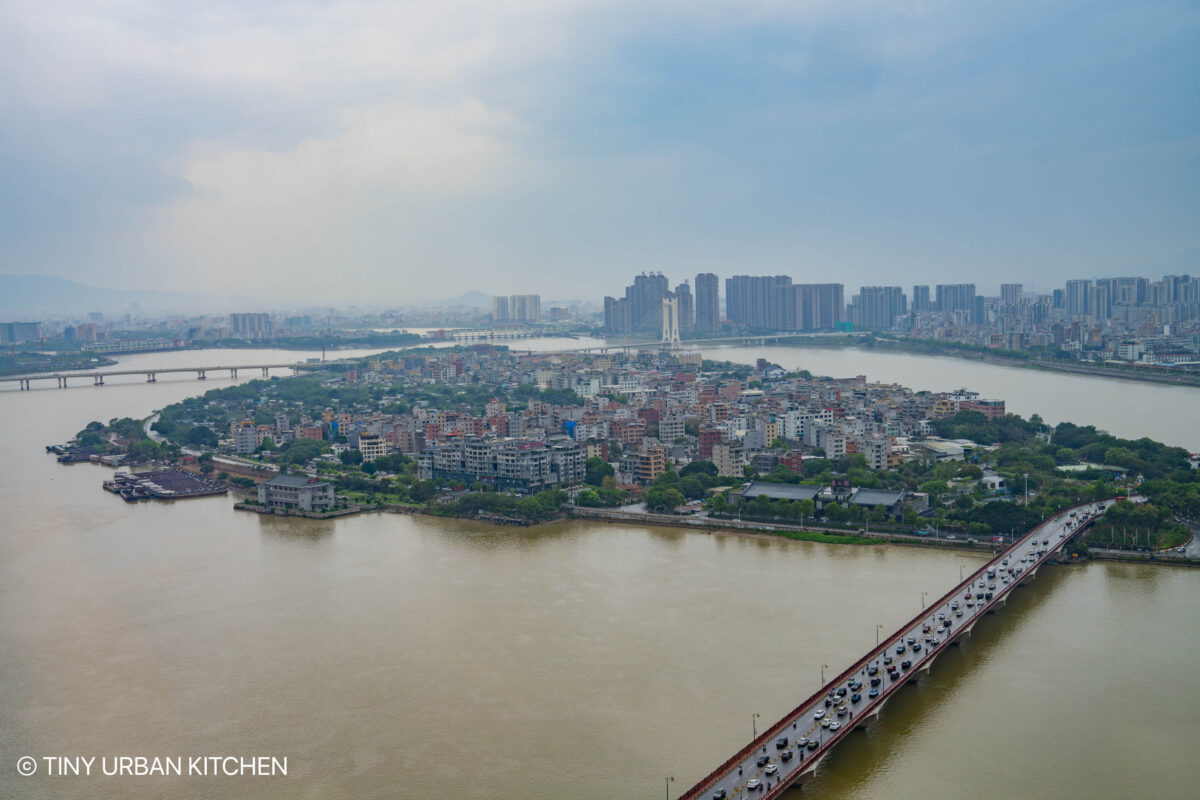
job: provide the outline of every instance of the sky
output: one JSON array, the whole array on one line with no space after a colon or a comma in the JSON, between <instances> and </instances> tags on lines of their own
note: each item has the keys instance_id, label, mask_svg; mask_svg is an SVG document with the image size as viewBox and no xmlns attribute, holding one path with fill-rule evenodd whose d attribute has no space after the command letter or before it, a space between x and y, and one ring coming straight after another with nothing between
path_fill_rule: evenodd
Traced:
<instances>
[{"instance_id":1,"label":"sky","mask_svg":"<svg viewBox=\"0 0 1200 800\"><path fill-rule=\"evenodd\" d=\"M1200 271L1200 4L1157 0L958 2L947 0L670 0L450 0L399 2L127 2L123 0L0 0L0 273L56 276L116 288L270 296L275 301L404 304L479 292L590 299L618 293L640 271L663 271L675 283L698 274L789 274L797 281L838 281L855 286L974 281L985 292L1011 281L1044 291L1077 277Z\"/></svg>"}]
</instances>

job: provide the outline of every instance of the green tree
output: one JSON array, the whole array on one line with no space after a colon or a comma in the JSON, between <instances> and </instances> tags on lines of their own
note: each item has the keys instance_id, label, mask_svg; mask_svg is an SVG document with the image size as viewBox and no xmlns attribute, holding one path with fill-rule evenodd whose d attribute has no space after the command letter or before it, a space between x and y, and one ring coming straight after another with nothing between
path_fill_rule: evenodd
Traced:
<instances>
[{"instance_id":1,"label":"green tree","mask_svg":"<svg viewBox=\"0 0 1200 800\"><path fill-rule=\"evenodd\" d=\"M586 464L586 473L585 482L590 485L598 487L602 486L605 478L614 475L614 471L613 467L602 459L597 457L592 457L587 459Z\"/></svg>"}]
</instances>

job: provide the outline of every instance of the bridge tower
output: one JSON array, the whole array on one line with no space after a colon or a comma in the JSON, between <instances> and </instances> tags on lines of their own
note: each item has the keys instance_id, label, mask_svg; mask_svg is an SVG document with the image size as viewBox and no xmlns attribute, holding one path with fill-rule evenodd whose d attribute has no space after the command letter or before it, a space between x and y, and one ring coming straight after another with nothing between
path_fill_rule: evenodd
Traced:
<instances>
[{"instance_id":1,"label":"bridge tower","mask_svg":"<svg viewBox=\"0 0 1200 800\"><path fill-rule=\"evenodd\" d=\"M680 345L678 297L671 297L662 299L663 306L662 315L662 340L663 344Z\"/></svg>"}]
</instances>

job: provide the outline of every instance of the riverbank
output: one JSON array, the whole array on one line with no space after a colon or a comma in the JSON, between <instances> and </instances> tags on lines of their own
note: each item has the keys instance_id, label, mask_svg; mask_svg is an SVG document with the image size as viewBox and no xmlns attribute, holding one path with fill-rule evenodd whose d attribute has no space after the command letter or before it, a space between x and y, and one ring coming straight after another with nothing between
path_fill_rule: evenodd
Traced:
<instances>
[{"instance_id":1,"label":"riverbank","mask_svg":"<svg viewBox=\"0 0 1200 800\"><path fill-rule=\"evenodd\" d=\"M831 337L812 337L798 336L767 342L766 347L798 347L820 349L853 349L867 351L874 350L940 357L947 357L1000 366L1116 379L1120 380L1176 386L1200 387L1200 375L1164 371L1154 372L1158 368L1131 366L1125 367L1105 366L1076 362L1065 362L1008 356L982 350L958 348L924 340L911 341L883 338L846 337L842 339ZM705 341L684 342L689 345L702 345Z\"/></svg>"}]
</instances>

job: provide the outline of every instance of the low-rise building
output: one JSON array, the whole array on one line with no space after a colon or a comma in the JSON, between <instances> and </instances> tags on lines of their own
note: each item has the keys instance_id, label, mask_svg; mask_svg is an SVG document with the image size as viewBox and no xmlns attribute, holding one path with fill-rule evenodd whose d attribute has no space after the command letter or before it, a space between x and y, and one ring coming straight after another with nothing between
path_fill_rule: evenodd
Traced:
<instances>
[{"instance_id":1,"label":"low-rise building","mask_svg":"<svg viewBox=\"0 0 1200 800\"><path fill-rule=\"evenodd\" d=\"M258 504L274 509L292 509L306 511L326 511L334 505L335 497L332 484L315 478L281 474L259 484L258 489Z\"/></svg>"}]
</instances>

